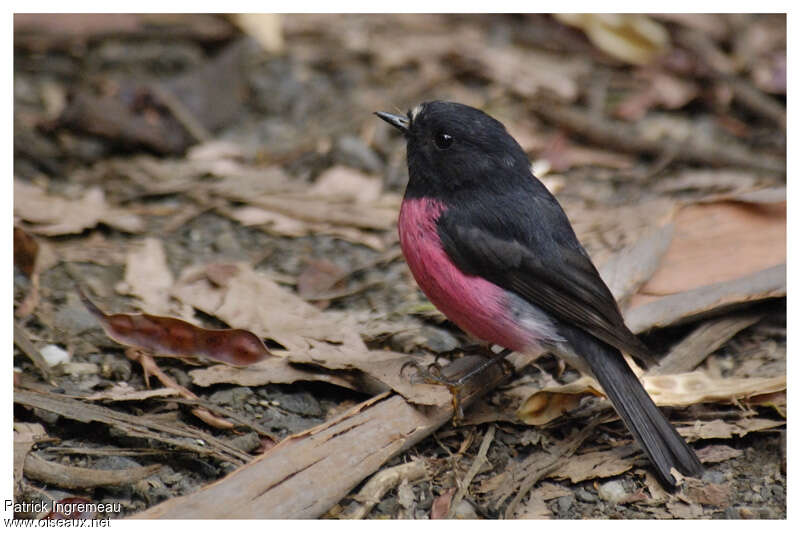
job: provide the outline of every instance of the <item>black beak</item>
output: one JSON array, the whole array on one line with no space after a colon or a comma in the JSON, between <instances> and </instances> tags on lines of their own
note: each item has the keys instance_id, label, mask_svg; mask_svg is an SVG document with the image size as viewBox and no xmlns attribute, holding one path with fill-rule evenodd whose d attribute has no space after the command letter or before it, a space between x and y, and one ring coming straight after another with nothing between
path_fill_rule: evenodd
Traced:
<instances>
[{"instance_id":1,"label":"black beak","mask_svg":"<svg viewBox=\"0 0 800 533\"><path fill-rule=\"evenodd\" d=\"M401 131L405 134L408 133L410 122L408 117L400 115L396 115L385 112L374 112L380 118Z\"/></svg>"}]
</instances>

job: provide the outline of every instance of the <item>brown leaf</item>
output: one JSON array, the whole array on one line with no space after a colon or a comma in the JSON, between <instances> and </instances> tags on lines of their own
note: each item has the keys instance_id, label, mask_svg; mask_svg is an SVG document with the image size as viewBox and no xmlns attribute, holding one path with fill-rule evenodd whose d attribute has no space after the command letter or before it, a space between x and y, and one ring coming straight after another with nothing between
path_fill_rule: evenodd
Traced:
<instances>
[{"instance_id":1,"label":"brown leaf","mask_svg":"<svg viewBox=\"0 0 800 533\"><path fill-rule=\"evenodd\" d=\"M14 259L14 265L19 268L29 279L33 273L39 249L39 247L35 239L21 228L14 226L14 249L13 253Z\"/></svg>"},{"instance_id":2,"label":"brown leaf","mask_svg":"<svg viewBox=\"0 0 800 533\"><path fill-rule=\"evenodd\" d=\"M743 451L724 445L714 444L716 445L709 445L696 451L698 457L702 463L716 463L728 460L742 455Z\"/></svg>"},{"instance_id":3,"label":"brown leaf","mask_svg":"<svg viewBox=\"0 0 800 533\"><path fill-rule=\"evenodd\" d=\"M450 394L444 387L424 384L413 385L400 371L404 364L414 358L405 354L368 349L361 337L358 323L353 314L329 311L324 312L277 284L267 276L244 264L229 265L212 265L203 269L193 268L183 273L173 294L176 298L222 320L228 324L252 331L260 337L273 340L287 349L284 355L291 362L325 367L330 370L361 370L373 378L395 390L413 402L428 405L441 405L449 402ZM214 271L226 274L214 276ZM367 390L374 390L374 384Z\"/></svg>"},{"instance_id":4,"label":"brown leaf","mask_svg":"<svg viewBox=\"0 0 800 533\"><path fill-rule=\"evenodd\" d=\"M272 356L260 339L249 331L238 329L215 330L200 328L189 323L178 319L144 314L121 314L107 315L91 302L79 287L78 292L85 306L98 320L108 336L123 345L142 348L156 354L174 356L201 356L235 365L247 365Z\"/></svg>"},{"instance_id":5,"label":"brown leaf","mask_svg":"<svg viewBox=\"0 0 800 533\"><path fill-rule=\"evenodd\" d=\"M630 448L617 448L611 450L587 453L573 456L553 472L551 476L558 479L568 478L574 484L588 479L605 478L620 474L632 468L636 453Z\"/></svg>"},{"instance_id":6,"label":"brown leaf","mask_svg":"<svg viewBox=\"0 0 800 533\"><path fill-rule=\"evenodd\" d=\"M707 483L700 480L690 479L686 479L686 485L682 493L692 502L703 505L709 505L713 507L727 507L730 503L732 488L730 483L721 484Z\"/></svg>"},{"instance_id":7,"label":"brown leaf","mask_svg":"<svg viewBox=\"0 0 800 533\"><path fill-rule=\"evenodd\" d=\"M675 236L657 271L632 300L631 307L639 306L664 296L687 291L712 284L732 281L786 262L786 202L771 204L758 204L730 201L722 201L712 203L690 205L681 209L674 218Z\"/></svg>"},{"instance_id":8,"label":"brown leaf","mask_svg":"<svg viewBox=\"0 0 800 533\"><path fill-rule=\"evenodd\" d=\"M711 377L701 370L689 373L665 375L645 375L642 379L643 385L657 405L686 406L706 402L734 402L757 395L786 390L786 375L767 378L723 378ZM577 402L582 394L596 394L602 390L593 377L584 376L568 384L546 387L531 394L523 401L518 412L520 420L535 425L541 425L556 418L565 412L572 404Z\"/></svg>"},{"instance_id":9,"label":"brown leaf","mask_svg":"<svg viewBox=\"0 0 800 533\"><path fill-rule=\"evenodd\" d=\"M452 498L456 490L454 486L435 498L432 505L430 519L443 519L447 517L450 509Z\"/></svg>"},{"instance_id":10,"label":"brown leaf","mask_svg":"<svg viewBox=\"0 0 800 533\"><path fill-rule=\"evenodd\" d=\"M341 282L345 270L331 261L324 259L314 259L309 261L304 269L297 278L297 287L299 295L304 298L313 297L328 292Z\"/></svg>"}]
</instances>

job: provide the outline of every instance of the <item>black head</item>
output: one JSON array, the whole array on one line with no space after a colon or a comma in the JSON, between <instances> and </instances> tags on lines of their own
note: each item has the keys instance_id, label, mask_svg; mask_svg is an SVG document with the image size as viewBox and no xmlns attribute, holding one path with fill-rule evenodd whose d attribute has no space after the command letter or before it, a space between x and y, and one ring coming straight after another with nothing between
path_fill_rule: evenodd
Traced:
<instances>
[{"instance_id":1,"label":"black head","mask_svg":"<svg viewBox=\"0 0 800 533\"><path fill-rule=\"evenodd\" d=\"M376 114L381 118L401 130L407 139L407 158L410 178L407 194L421 196L446 196L456 191L466 192L479 188L485 191L496 190L506 190L520 180L531 180L530 166L527 156L501 123L478 109L452 102L433 101L421 104L403 116L380 112Z\"/></svg>"}]
</instances>

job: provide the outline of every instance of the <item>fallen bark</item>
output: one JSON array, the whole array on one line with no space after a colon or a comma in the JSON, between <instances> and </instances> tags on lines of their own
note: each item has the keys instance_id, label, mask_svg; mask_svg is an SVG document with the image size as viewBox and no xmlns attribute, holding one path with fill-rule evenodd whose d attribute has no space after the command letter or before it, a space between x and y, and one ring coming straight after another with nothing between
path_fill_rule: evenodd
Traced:
<instances>
[{"instance_id":1,"label":"fallen bark","mask_svg":"<svg viewBox=\"0 0 800 533\"><path fill-rule=\"evenodd\" d=\"M259 458L235 471L228 476L190 495L172 499L134 516L143 519L168 518L186 519L213 518L317 518L344 497L363 479L375 471L390 458L416 444L450 419L453 411L452 406L417 408L408 403L399 395L382 394L362 403L336 419L284 440Z\"/></svg>"},{"instance_id":2,"label":"fallen bark","mask_svg":"<svg viewBox=\"0 0 800 533\"><path fill-rule=\"evenodd\" d=\"M387 392L373 397L334 419L284 440L257 459L195 493L167 501L132 517L145 519L164 518L317 518L348 494L357 484L380 468L385 462L419 442L452 418L455 405L415 406L398 394ZM495 364L468 380L459 393L461 406L465 406L496 386L507 376L505 366ZM449 379L469 373L462 363L443 368L442 375Z\"/></svg>"}]
</instances>

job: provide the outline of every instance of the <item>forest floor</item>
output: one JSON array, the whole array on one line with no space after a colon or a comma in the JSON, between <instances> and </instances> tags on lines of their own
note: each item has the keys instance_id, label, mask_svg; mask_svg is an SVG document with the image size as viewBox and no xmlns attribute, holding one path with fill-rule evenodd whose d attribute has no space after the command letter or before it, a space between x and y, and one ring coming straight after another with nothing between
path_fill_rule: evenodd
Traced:
<instances>
[{"instance_id":1,"label":"forest floor","mask_svg":"<svg viewBox=\"0 0 800 533\"><path fill-rule=\"evenodd\" d=\"M120 505L95 517L124 518L201 489L304 437L302 432L344 419L378 393L421 409L447 409L450 395L432 386L411 386L399 370L406 361L458 357L471 341L433 308L414 283L399 251L395 221L407 177L404 139L371 113L379 110L402 113L426 99L454 100L480 108L502 121L531 157L534 171L560 201L625 312L626 320L663 362L645 378L646 386L704 462L707 474L672 493L662 490L640 450L592 383L548 354L535 361L515 359L513 375L467 409L463 423L430 422L428 436L401 446L373 465L353 466L346 483L317 483L315 500L332 502L314 516L349 518L786 518L786 117L786 21L783 15L684 15L558 18L544 15L300 15L240 17L121 15L15 16L14 115L15 501L98 501ZM236 349L255 333L267 359L247 368ZM252 331L211 333L194 327Z\"/></svg>"}]
</instances>

